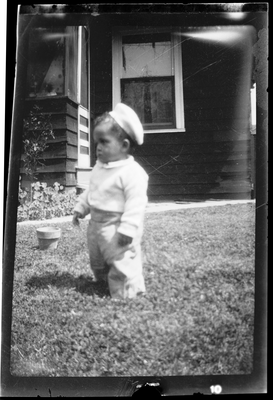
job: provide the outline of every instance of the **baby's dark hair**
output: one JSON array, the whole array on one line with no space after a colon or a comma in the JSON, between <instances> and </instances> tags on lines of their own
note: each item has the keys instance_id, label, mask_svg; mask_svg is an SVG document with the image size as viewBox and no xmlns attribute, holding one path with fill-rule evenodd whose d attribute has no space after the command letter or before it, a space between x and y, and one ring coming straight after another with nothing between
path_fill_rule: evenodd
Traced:
<instances>
[{"instance_id":1,"label":"baby's dark hair","mask_svg":"<svg viewBox=\"0 0 273 400\"><path fill-rule=\"evenodd\" d=\"M111 121L112 123L112 129L118 139L122 141L126 138L130 143L130 150L132 151L136 148L136 144L128 134L120 126L115 120L109 113L110 112L104 112L103 114L95 118L93 126L93 129L101 123Z\"/></svg>"}]
</instances>

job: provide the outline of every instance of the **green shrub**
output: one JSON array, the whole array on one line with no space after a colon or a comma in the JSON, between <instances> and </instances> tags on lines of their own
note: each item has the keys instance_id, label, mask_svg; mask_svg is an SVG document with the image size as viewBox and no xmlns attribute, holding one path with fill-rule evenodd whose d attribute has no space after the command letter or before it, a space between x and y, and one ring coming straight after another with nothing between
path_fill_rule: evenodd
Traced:
<instances>
[{"instance_id":1,"label":"green shrub","mask_svg":"<svg viewBox=\"0 0 273 400\"><path fill-rule=\"evenodd\" d=\"M42 108L36 105L34 105L32 110L29 113L28 117L24 119L23 132L23 161L25 174L26 173L30 178L33 182L36 178L38 167L44 165L42 161L44 151L48 148L48 139L54 139L54 133L52 128L51 119L51 115L42 112Z\"/></svg>"},{"instance_id":2,"label":"green shrub","mask_svg":"<svg viewBox=\"0 0 273 400\"><path fill-rule=\"evenodd\" d=\"M27 220L40 220L71 215L77 198L76 189L72 189L68 191L65 191L63 186L56 182L51 187L44 183L38 181L31 184L31 197L29 192L21 188L19 184L19 204L17 216L17 221L19 222Z\"/></svg>"}]
</instances>

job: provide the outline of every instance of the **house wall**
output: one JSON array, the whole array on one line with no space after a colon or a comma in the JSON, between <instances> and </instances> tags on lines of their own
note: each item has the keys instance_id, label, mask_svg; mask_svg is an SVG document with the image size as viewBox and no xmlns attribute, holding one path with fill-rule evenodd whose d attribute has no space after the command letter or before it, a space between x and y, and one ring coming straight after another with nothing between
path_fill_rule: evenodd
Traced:
<instances>
[{"instance_id":1,"label":"house wall","mask_svg":"<svg viewBox=\"0 0 273 400\"><path fill-rule=\"evenodd\" d=\"M250 105L249 98L252 60L250 54L249 48L245 43L232 45L194 40L183 41L182 53L185 122L186 132L146 134L143 145L136 150L135 157L149 174L149 189L148 194L150 200L193 200L214 198L219 199L247 199L251 197L251 188L250 136L249 119ZM93 54L95 64L94 87L94 110L96 116L112 108L112 77L111 26L104 23L95 25L96 37L101 38L94 43ZM123 20L115 23L122 25ZM154 18L153 23L159 23Z\"/></svg>"},{"instance_id":2,"label":"house wall","mask_svg":"<svg viewBox=\"0 0 273 400\"><path fill-rule=\"evenodd\" d=\"M77 119L77 104L75 103L66 96L56 98L47 98L31 100L26 101L25 115L27 116L31 108L35 104L42 108L41 112L51 115L51 123L55 138L48 141L48 146L41 161L44 165L40 172L37 175L37 179L50 185L57 182L67 187L76 187L76 171L75 167L77 164L78 152L77 147L78 143L77 128L78 124ZM21 167L20 171L22 178L22 186L26 188L29 184L28 177L24 174L23 161L21 161Z\"/></svg>"},{"instance_id":3,"label":"house wall","mask_svg":"<svg viewBox=\"0 0 273 400\"><path fill-rule=\"evenodd\" d=\"M182 49L183 84L184 92L185 132L145 134L144 144L137 149L134 156L149 174L149 189L148 194L150 200L172 199L179 200L194 200L212 198L251 198L252 182L249 116L250 108L250 87L252 60L248 45L244 42L230 44L219 42L211 42L188 38L183 40ZM141 15L112 15L97 16L90 21L91 81L90 90L91 113L94 117L112 109L112 28L116 26L144 26L153 24L155 26L181 26L182 32L188 30L187 26L199 26L199 22L194 15L194 25L187 15L163 15L159 16ZM44 111L51 114L55 138L50 144L44 156L45 167L37 178L51 184L57 181L67 187L76 186L77 144L77 105L67 97L39 99L39 105L44 106ZM93 143L91 143L92 166L95 161ZM203 17L199 20L204 24L211 24ZM27 108L33 104L33 100L26 100Z\"/></svg>"}]
</instances>

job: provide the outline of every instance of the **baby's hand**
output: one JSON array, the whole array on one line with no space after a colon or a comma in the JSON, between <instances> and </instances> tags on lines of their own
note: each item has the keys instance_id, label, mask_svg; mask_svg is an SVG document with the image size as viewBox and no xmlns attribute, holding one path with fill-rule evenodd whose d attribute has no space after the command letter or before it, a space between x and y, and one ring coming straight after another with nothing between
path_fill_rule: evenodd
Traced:
<instances>
[{"instance_id":1,"label":"baby's hand","mask_svg":"<svg viewBox=\"0 0 273 400\"><path fill-rule=\"evenodd\" d=\"M120 233L118 233L119 237L118 238L118 244L123 247L124 246L131 244L133 239L131 239L133 238Z\"/></svg>"},{"instance_id":2,"label":"baby's hand","mask_svg":"<svg viewBox=\"0 0 273 400\"><path fill-rule=\"evenodd\" d=\"M73 217L72 221L73 225L78 226L79 226L79 218L83 218L82 217L80 213L75 211Z\"/></svg>"}]
</instances>

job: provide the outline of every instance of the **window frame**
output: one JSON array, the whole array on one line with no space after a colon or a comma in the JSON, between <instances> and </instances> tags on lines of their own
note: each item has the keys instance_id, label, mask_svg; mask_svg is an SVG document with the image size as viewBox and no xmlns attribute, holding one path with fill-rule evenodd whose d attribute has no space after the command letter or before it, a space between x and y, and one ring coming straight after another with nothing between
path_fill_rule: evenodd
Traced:
<instances>
[{"instance_id":1,"label":"window frame","mask_svg":"<svg viewBox=\"0 0 273 400\"><path fill-rule=\"evenodd\" d=\"M172 108L172 115L173 117L172 122L166 123L157 123L155 122L150 124L153 128L151 129L174 129L176 124L175 117L175 97L174 92L175 94L174 83L174 76L172 75L171 76L167 76L145 77L141 77L140 79L142 83L147 82L151 82L155 81L156 82L162 82L167 81L171 82L171 86ZM122 87L125 82L134 82L138 80L140 78L123 78L125 79L120 79L121 93L122 95ZM144 130L150 130L147 127L149 123L142 122ZM163 128L159 126L163 124Z\"/></svg>"},{"instance_id":2,"label":"window frame","mask_svg":"<svg viewBox=\"0 0 273 400\"><path fill-rule=\"evenodd\" d=\"M85 29L89 35L88 27L83 25L78 26L77 58L77 96L76 100L78 105L78 151L77 168L89 168L91 164L91 146L90 123L90 104L89 87L88 89L88 101L87 108L80 103L82 103L81 88L82 90L81 84L83 71L82 66L82 45L84 38L83 33ZM90 78L90 49L87 54L87 73L88 81ZM87 140L81 137L81 132L87 135ZM83 154L83 147L87 152ZM88 121L84 124L83 121ZM89 86L89 80L87 85Z\"/></svg>"},{"instance_id":3,"label":"window frame","mask_svg":"<svg viewBox=\"0 0 273 400\"><path fill-rule=\"evenodd\" d=\"M182 53L181 37L180 33L182 28L178 27L146 27L140 28L138 27L127 29L123 27L114 27L112 34L112 95L113 109L121 100L122 58L122 36L135 35L145 33L155 33L166 32L171 33L172 61L172 76L174 76L175 106L174 104L175 112L175 128L164 128L144 129L145 135L146 133L169 132L185 132L184 104L183 89Z\"/></svg>"}]
</instances>

